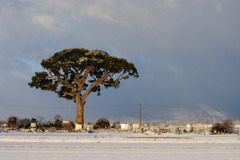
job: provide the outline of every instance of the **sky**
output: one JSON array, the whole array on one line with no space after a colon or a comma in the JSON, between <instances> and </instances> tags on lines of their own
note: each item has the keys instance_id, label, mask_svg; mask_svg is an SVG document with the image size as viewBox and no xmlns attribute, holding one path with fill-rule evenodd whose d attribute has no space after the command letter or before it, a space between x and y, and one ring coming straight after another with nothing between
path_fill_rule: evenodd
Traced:
<instances>
[{"instance_id":1,"label":"sky","mask_svg":"<svg viewBox=\"0 0 240 160\"><path fill-rule=\"evenodd\" d=\"M0 108L0 120L5 120L10 116L17 116L21 118L31 118L42 116L45 121L49 120L53 121L56 114L61 114L64 120L70 117L74 122L76 114L76 106L73 102L58 98L55 93L30 88L28 84L35 73L43 70L40 64L42 60L50 57L55 53L64 49L73 48L85 48L90 50L99 49L117 57L126 58L129 62L133 62L138 70L140 78L132 78L121 82L120 89L103 89L100 97L93 93L86 99L85 110L85 121L93 122L102 117L108 118L112 121L122 120L135 121L139 118L139 109L140 103L142 108L142 119L162 119L165 112L170 109L183 106L195 106L199 104L204 105L228 115L234 115L240 119L240 76L239 72L240 64L240 23L239 19L240 11L240 0L147 0L121 0L117 1L107 0L37 0L0 0Z\"/></svg>"}]
</instances>

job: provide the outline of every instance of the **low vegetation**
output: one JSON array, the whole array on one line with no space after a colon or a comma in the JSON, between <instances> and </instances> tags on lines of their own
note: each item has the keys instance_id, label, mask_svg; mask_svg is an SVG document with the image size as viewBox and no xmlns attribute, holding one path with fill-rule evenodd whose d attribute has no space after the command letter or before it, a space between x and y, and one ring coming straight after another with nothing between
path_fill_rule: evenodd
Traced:
<instances>
[{"instance_id":1,"label":"low vegetation","mask_svg":"<svg viewBox=\"0 0 240 160\"><path fill-rule=\"evenodd\" d=\"M214 123L210 131L212 134L217 134L228 133L230 134L234 132L234 127L233 120L231 119L228 119L224 120L221 124L220 122Z\"/></svg>"}]
</instances>

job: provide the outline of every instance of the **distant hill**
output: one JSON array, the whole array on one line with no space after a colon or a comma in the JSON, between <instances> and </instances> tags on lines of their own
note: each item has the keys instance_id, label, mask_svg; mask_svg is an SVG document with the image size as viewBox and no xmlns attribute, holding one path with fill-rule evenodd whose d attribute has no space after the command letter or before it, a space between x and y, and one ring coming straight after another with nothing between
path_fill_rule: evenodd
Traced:
<instances>
[{"instance_id":1,"label":"distant hill","mask_svg":"<svg viewBox=\"0 0 240 160\"><path fill-rule=\"evenodd\" d=\"M214 109L211 107L204 104L199 103L199 104L189 106L185 106L181 105L171 109L168 111L169 115L168 119L177 120L188 120L192 121L206 119L204 120L208 119L211 120L209 119L221 120L225 118L225 114L221 111L216 111L218 110Z\"/></svg>"},{"instance_id":2,"label":"distant hill","mask_svg":"<svg viewBox=\"0 0 240 160\"><path fill-rule=\"evenodd\" d=\"M189 105L167 106L163 107L158 106L154 107L143 105L142 110L142 121L147 122L161 121L168 120L192 121L202 121L202 119L211 121L216 120L214 121L226 119L225 118L226 113L225 113L219 109L214 109L214 108L204 104L200 103L197 104ZM132 123L139 123L139 110L135 108L135 110L128 110L128 112L118 114L123 115L125 116L119 116L119 120L122 122L127 123L127 122ZM114 116L116 117L110 117L110 119L116 119L117 115Z\"/></svg>"}]
</instances>

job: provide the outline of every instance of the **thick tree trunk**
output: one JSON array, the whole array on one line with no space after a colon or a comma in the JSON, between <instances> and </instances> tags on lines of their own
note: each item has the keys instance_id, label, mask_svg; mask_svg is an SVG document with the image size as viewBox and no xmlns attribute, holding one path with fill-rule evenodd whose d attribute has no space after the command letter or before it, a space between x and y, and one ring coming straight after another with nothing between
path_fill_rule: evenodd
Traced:
<instances>
[{"instance_id":1,"label":"thick tree trunk","mask_svg":"<svg viewBox=\"0 0 240 160\"><path fill-rule=\"evenodd\" d=\"M76 96L76 100L77 110L76 121L75 119L76 124L81 124L83 127L84 123L84 104L81 100L80 96Z\"/></svg>"}]
</instances>

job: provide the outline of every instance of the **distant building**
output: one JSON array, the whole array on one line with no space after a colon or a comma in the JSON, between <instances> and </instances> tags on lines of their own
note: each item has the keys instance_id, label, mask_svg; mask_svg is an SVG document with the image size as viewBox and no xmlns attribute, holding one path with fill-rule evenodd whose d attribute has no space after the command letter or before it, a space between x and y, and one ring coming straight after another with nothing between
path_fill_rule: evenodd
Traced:
<instances>
[{"instance_id":1,"label":"distant building","mask_svg":"<svg viewBox=\"0 0 240 160\"><path fill-rule=\"evenodd\" d=\"M130 130L130 124L120 124L121 128L121 130Z\"/></svg>"},{"instance_id":2,"label":"distant building","mask_svg":"<svg viewBox=\"0 0 240 160\"><path fill-rule=\"evenodd\" d=\"M70 121L66 120L61 122L63 123L61 124L66 125L70 123L68 122Z\"/></svg>"},{"instance_id":3,"label":"distant building","mask_svg":"<svg viewBox=\"0 0 240 160\"><path fill-rule=\"evenodd\" d=\"M192 130L196 132L203 131L203 127L204 128L202 123L195 123L197 124L192 124Z\"/></svg>"},{"instance_id":4,"label":"distant building","mask_svg":"<svg viewBox=\"0 0 240 160\"><path fill-rule=\"evenodd\" d=\"M235 121L234 123L234 127L235 131L240 131L240 121Z\"/></svg>"},{"instance_id":5,"label":"distant building","mask_svg":"<svg viewBox=\"0 0 240 160\"><path fill-rule=\"evenodd\" d=\"M78 131L82 129L82 125L80 124L76 124L75 122L75 131Z\"/></svg>"},{"instance_id":6,"label":"distant building","mask_svg":"<svg viewBox=\"0 0 240 160\"><path fill-rule=\"evenodd\" d=\"M191 131L191 126L192 125L188 124L186 126L186 131L189 132Z\"/></svg>"},{"instance_id":7,"label":"distant building","mask_svg":"<svg viewBox=\"0 0 240 160\"><path fill-rule=\"evenodd\" d=\"M94 128L94 125L86 124L88 125L84 125L84 127L87 131L91 130L91 132Z\"/></svg>"},{"instance_id":8,"label":"distant building","mask_svg":"<svg viewBox=\"0 0 240 160\"><path fill-rule=\"evenodd\" d=\"M51 127L50 129L49 127L49 132L56 132L57 131L56 127Z\"/></svg>"},{"instance_id":9,"label":"distant building","mask_svg":"<svg viewBox=\"0 0 240 160\"><path fill-rule=\"evenodd\" d=\"M0 122L0 127L5 127L3 128L7 127L7 122L1 121Z\"/></svg>"},{"instance_id":10,"label":"distant building","mask_svg":"<svg viewBox=\"0 0 240 160\"><path fill-rule=\"evenodd\" d=\"M140 127L140 125L138 124L132 124L132 128L133 130L141 128Z\"/></svg>"},{"instance_id":11,"label":"distant building","mask_svg":"<svg viewBox=\"0 0 240 160\"><path fill-rule=\"evenodd\" d=\"M178 131L176 130L178 130L176 125L172 124L168 125L166 128L168 129L169 133L177 133Z\"/></svg>"}]
</instances>

